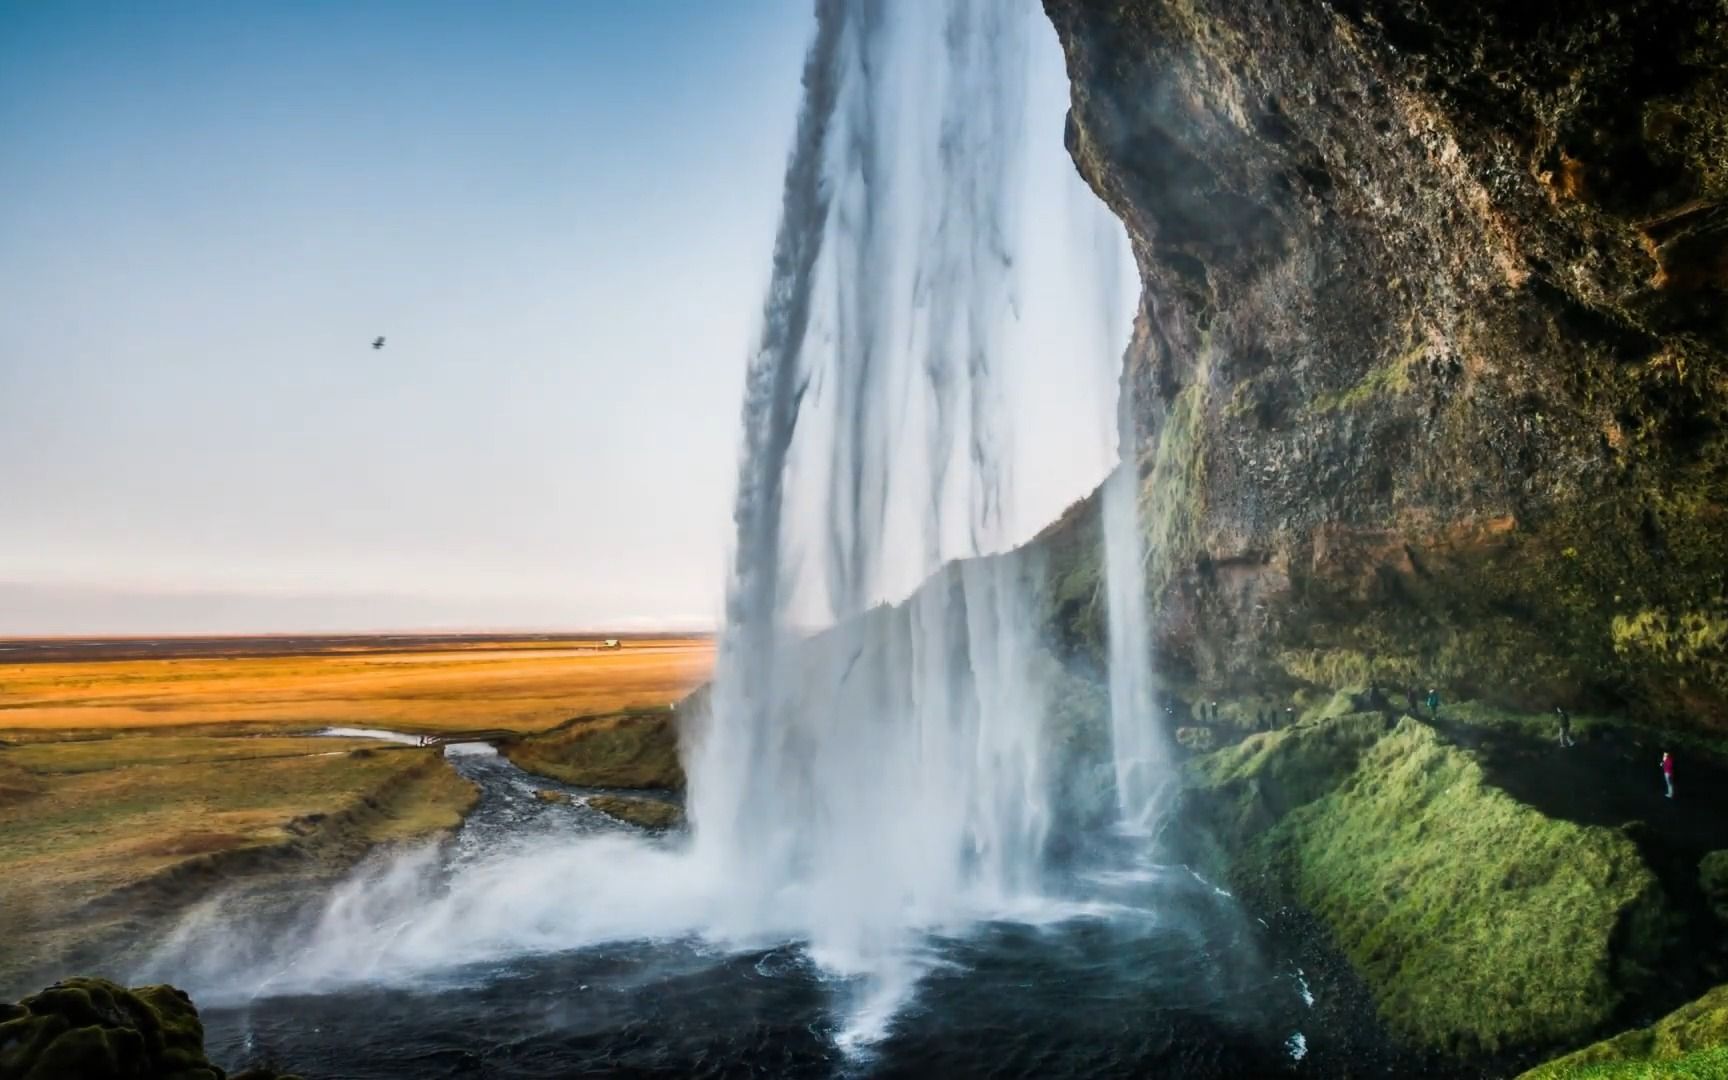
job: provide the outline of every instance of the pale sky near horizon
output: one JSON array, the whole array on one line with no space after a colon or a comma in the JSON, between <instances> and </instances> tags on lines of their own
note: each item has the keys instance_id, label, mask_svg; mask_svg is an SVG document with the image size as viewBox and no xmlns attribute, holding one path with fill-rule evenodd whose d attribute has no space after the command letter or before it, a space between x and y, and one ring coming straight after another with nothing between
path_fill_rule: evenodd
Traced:
<instances>
[{"instance_id":1,"label":"pale sky near horizon","mask_svg":"<svg viewBox=\"0 0 1728 1080\"><path fill-rule=\"evenodd\" d=\"M811 12L805 0L584 2L124 3L0 1L0 634L271 632L384 629L675 627L711 625L720 610L736 463L742 372L760 310ZM1105 410L1092 379L1045 395L1019 500L1031 528L1097 483L1109 447L1095 431L1074 440L1075 419ZM1054 76L1035 85L1034 122L1051 177L1070 169L1060 141L1066 87Z\"/></svg>"}]
</instances>

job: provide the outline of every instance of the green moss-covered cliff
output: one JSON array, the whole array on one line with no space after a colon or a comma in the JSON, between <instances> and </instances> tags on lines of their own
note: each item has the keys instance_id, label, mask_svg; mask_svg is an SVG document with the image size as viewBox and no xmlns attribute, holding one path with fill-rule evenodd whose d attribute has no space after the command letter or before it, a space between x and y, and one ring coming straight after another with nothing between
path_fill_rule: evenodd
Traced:
<instances>
[{"instance_id":1,"label":"green moss-covered cliff","mask_svg":"<svg viewBox=\"0 0 1728 1080\"><path fill-rule=\"evenodd\" d=\"M1073 80L1068 145L1080 171L1127 225L1145 287L1126 375L1138 396L1143 492L1165 669L1213 687L1409 678L1520 706L1617 706L1667 724L1728 727L1728 440L1728 4L1720 0L1537 0L1516 6L1477 0L1046 0ZM1090 630L1082 577L1056 564L1064 631L1082 645ZM1084 506L1046 544L1086 528Z\"/></svg>"}]
</instances>

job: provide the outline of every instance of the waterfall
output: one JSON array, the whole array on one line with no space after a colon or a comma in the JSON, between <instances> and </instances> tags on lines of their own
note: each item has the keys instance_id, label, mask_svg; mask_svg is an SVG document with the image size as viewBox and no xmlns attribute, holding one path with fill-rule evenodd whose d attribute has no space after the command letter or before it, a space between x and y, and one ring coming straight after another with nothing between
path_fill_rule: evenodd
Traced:
<instances>
[{"instance_id":1,"label":"waterfall","mask_svg":"<svg viewBox=\"0 0 1728 1080\"><path fill-rule=\"evenodd\" d=\"M1118 815L1121 826L1136 833L1154 833L1173 772L1166 733L1158 719L1154 687L1146 576L1147 552L1140 505L1141 487L1136 416L1138 411L1134 380L1120 356L1104 356L1117 385L1114 419L1116 465L1101 488L1108 649L1108 673L1112 753ZM1127 295L1118 223L1094 203L1087 207L1089 228L1102 339L1110 341L1123 325Z\"/></svg>"},{"instance_id":2,"label":"waterfall","mask_svg":"<svg viewBox=\"0 0 1728 1080\"><path fill-rule=\"evenodd\" d=\"M1131 380L1124 375L1119 393L1118 428L1121 461L1103 485L1102 508L1109 650L1109 689L1113 758L1118 808L1122 824L1134 831L1152 831L1157 824L1161 800L1172 774L1166 739L1155 710L1150 632L1147 607L1144 532L1140 519L1140 482Z\"/></svg>"},{"instance_id":3,"label":"waterfall","mask_svg":"<svg viewBox=\"0 0 1728 1080\"><path fill-rule=\"evenodd\" d=\"M1045 706L1035 676L1036 629L1025 566L1006 555L1009 445L999 361L1001 330L1012 316L1016 217L1032 7L976 0L888 8L876 0L829 0L820 5L759 346L750 365L737 505L737 544L709 723L687 739L694 858L737 876L736 928L779 927L802 938L830 969L867 973L881 1005L891 1003L915 975L917 934L1008 905L1035 892L1050 812L1041 741ZM819 617L834 628L812 638L795 632L794 607L815 594L820 583ZM926 582L899 607L882 605L906 579Z\"/></svg>"},{"instance_id":4,"label":"waterfall","mask_svg":"<svg viewBox=\"0 0 1728 1080\"><path fill-rule=\"evenodd\" d=\"M639 940L691 940L725 949L773 949L797 941L842 996L842 1045L877 1040L940 951L932 940L992 920L1056 920L1097 906L1050 870L1046 849L1056 816L1049 676L1057 665L1041 640L1042 569L1016 542L1014 407L1033 393L1017 380L1019 359L1110 393L1116 367L1082 361L1121 336L1120 310L1089 340L1085 292L1023 304L1018 258L1033 170L1026 169L1030 75L1045 79L1039 105L1058 104L1059 54L1031 48L1037 5L1006 0L819 0L759 334L748 364L726 617L707 716L680 710L691 835L675 841L546 831L480 847L449 866L425 854L347 880L298 936L277 941L235 931L213 907L153 961L223 999L378 981L404 982L497 958ZM1112 692L1125 816L1137 817L1156 762L1132 740L1151 731L1144 611L1117 596L1143 599L1132 490L1108 495L1109 537ZM1052 339L1076 358L1067 366L1012 334L1024 311L1061 310ZM1100 475L1108 463L1098 419L1063 431ZM1119 225L1089 202L1106 253L1120 264L1126 244ZM1053 191L1081 189L1063 160ZM1123 283L1111 272L1097 286L1113 296Z\"/></svg>"}]
</instances>

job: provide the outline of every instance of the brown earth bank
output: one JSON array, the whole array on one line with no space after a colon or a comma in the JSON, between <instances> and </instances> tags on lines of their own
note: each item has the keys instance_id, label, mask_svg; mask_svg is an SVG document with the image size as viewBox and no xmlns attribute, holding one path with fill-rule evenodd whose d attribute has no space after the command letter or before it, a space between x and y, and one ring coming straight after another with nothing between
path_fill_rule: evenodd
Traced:
<instances>
[{"instance_id":1,"label":"brown earth bank","mask_svg":"<svg viewBox=\"0 0 1728 1080\"><path fill-rule=\"evenodd\" d=\"M1151 583L1165 668L1211 693L1405 679L1526 709L1597 708L1679 728L1728 730L1728 245L1728 6L1720 0L1557 0L1508 5L1476 0L1347 0L1309 5L1257 0L1044 0L1067 56L1073 92L1067 141L1079 170L1126 224L1144 286L1124 379L1136 395L1142 513L1152 539ZM1078 575L1063 633L1071 647L1095 644L1100 635ZM1043 541L1057 549L1066 533L1095 529L1095 505L1085 505Z\"/></svg>"},{"instance_id":2,"label":"brown earth bank","mask_svg":"<svg viewBox=\"0 0 1728 1080\"><path fill-rule=\"evenodd\" d=\"M17 990L72 970L124 971L192 904L218 891L243 889L262 898L285 885L331 880L380 845L419 842L453 831L477 797L476 789L452 770L438 751L361 740L168 738L149 735L81 742L39 743L0 751L0 780L10 777L13 796L0 801L0 935L8 944L0 954L0 990Z\"/></svg>"}]
</instances>

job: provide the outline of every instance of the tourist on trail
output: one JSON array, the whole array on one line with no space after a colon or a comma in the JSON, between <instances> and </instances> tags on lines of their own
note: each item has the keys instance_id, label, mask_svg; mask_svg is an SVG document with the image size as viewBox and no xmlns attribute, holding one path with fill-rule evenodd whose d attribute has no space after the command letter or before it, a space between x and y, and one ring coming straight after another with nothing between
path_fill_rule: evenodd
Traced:
<instances>
[{"instance_id":1,"label":"tourist on trail","mask_svg":"<svg viewBox=\"0 0 1728 1080\"><path fill-rule=\"evenodd\" d=\"M1674 761L1671 753L1664 751L1660 763L1666 787L1666 797L1672 800L1674 793L1673 777L1674 767Z\"/></svg>"},{"instance_id":2,"label":"tourist on trail","mask_svg":"<svg viewBox=\"0 0 1728 1080\"><path fill-rule=\"evenodd\" d=\"M1432 720L1437 720L1441 701L1436 688L1431 688L1426 699L1426 704L1431 714Z\"/></svg>"},{"instance_id":3,"label":"tourist on trail","mask_svg":"<svg viewBox=\"0 0 1728 1080\"><path fill-rule=\"evenodd\" d=\"M1571 721L1568 713L1561 706L1556 706L1555 710L1559 719L1559 743L1562 748L1575 746L1571 733Z\"/></svg>"},{"instance_id":4,"label":"tourist on trail","mask_svg":"<svg viewBox=\"0 0 1728 1080\"><path fill-rule=\"evenodd\" d=\"M1407 707L1408 715L1414 719L1419 717L1418 695L1417 690L1413 687L1408 687L1406 691Z\"/></svg>"}]
</instances>

